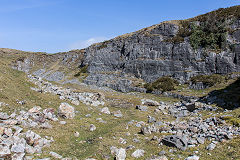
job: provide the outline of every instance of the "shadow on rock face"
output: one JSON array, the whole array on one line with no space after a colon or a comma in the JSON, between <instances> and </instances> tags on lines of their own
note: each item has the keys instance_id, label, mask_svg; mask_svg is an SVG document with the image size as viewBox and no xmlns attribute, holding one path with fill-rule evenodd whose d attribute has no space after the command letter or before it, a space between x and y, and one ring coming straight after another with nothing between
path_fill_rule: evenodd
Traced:
<instances>
[{"instance_id":1,"label":"shadow on rock face","mask_svg":"<svg viewBox=\"0 0 240 160\"><path fill-rule=\"evenodd\" d=\"M220 90L215 90L211 92L205 97L202 98L202 100L207 102L208 103L212 104L216 104L217 106L222 108L225 109L235 109L240 107L240 76L237 80L225 88Z\"/></svg>"}]
</instances>

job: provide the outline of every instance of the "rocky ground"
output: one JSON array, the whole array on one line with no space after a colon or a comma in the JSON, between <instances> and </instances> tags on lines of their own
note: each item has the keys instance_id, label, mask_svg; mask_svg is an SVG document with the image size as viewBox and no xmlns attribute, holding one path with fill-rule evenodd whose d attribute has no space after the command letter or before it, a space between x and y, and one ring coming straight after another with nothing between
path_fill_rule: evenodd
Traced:
<instances>
[{"instance_id":1,"label":"rocky ground","mask_svg":"<svg viewBox=\"0 0 240 160\"><path fill-rule=\"evenodd\" d=\"M131 159L161 160L174 159L196 160L201 159L240 159L239 148L231 143L239 142L240 130L238 126L227 123L224 117L235 114L233 110L226 110L194 100L187 102L176 99L165 99L162 97L139 93L131 93L105 92L102 90L85 92L72 88L51 83L35 76L29 75L25 79L33 85L28 88L39 96L46 95L57 97L59 103L51 108L40 106L25 107L29 99L15 100L20 107L13 110L5 110L11 106L3 100L0 104L3 111L0 114L0 156L4 159L30 159L86 159L90 160L99 159L114 159L118 160ZM229 153L218 153L228 148Z\"/></svg>"}]
</instances>

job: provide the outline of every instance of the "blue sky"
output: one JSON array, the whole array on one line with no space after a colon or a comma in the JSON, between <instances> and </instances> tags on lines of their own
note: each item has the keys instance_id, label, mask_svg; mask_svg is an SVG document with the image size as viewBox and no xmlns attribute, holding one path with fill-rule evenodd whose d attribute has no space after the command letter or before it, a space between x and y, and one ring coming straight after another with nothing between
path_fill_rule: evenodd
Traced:
<instances>
[{"instance_id":1,"label":"blue sky","mask_svg":"<svg viewBox=\"0 0 240 160\"><path fill-rule=\"evenodd\" d=\"M0 0L0 48L9 48L18 49L26 51L41 51L51 53L66 51L79 48L83 48L93 43L112 38L122 34L132 32L161 22L167 20L185 19L217 9L240 4L240 0Z\"/></svg>"}]
</instances>

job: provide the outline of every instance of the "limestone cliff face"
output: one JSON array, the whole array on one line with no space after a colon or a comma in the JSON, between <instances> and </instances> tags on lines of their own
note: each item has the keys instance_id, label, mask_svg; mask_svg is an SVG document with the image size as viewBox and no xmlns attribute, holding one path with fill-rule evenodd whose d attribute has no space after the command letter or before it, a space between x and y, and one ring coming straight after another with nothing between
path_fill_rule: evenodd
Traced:
<instances>
[{"instance_id":1,"label":"limestone cliff face","mask_svg":"<svg viewBox=\"0 0 240 160\"><path fill-rule=\"evenodd\" d=\"M42 70L41 75L47 76L53 74L48 70L54 62L58 62L61 67L56 70L60 71L68 69L77 70L83 66L87 65L89 74L83 82L87 84L91 84L101 86L106 86L123 92L134 91L143 91L145 90L136 86L135 81L140 81L151 82L163 76L170 76L182 82L186 82L190 77L201 74L225 74L233 72L240 72L240 17L235 17L224 27L232 31L227 33L227 47L219 52L203 48L193 49L188 35L180 42L168 41L177 36L181 27L178 21L165 22L128 34L120 36L105 42L93 45L83 50L77 50L64 53L60 53L52 55L36 55L32 54L28 58L28 60L17 62L18 63L18 68L28 68L28 70L35 71L33 66L37 63L47 70ZM26 66L25 61L32 65ZM196 21L194 23L198 24L200 22ZM24 67L19 67L20 63ZM38 62L42 60L42 64ZM35 63L29 63L33 61Z\"/></svg>"},{"instance_id":2,"label":"limestone cliff face","mask_svg":"<svg viewBox=\"0 0 240 160\"><path fill-rule=\"evenodd\" d=\"M155 26L150 31L139 31L126 36L118 37L107 42L91 46L86 49L86 57L84 63L88 65L90 76L85 81L87 84L108 85L103 82L115 79L119 82L119 77L128 79L132 76L143 79L147 82L151 82L162 76L170 76L180 81L184 82L194 75L203 74L225 74L233 72L240 72L240 47L239 43L240 35L239 37L240 20L238 19L229 27L234 27L235 31L231 34L228 35L228 43L234 44L234 48L232 50L228 49L219 53L217 53L203 49L194 50L190 44L189 37L186 37L183 42L175 43L165 41L168 39L175 36L178 31L179 26L175 24L165 23Z\"/></svg>"}]
</instances>

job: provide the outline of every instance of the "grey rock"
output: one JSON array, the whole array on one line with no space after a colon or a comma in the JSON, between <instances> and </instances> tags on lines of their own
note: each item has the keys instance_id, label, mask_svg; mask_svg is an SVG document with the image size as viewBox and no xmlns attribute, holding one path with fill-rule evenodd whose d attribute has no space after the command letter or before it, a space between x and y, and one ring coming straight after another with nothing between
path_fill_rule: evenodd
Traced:
<instances>
[{"instance_id":1,"label":"grey rock","mask_svg":"<svg viewBox=\"0 0 240 160\"><path fill-rule=\"evenodd\" d=\"M136 108L137 109L141 111L147 111L148 109L148 107L146 106L137 105Z\"/></svg>"},{"instance_id":2,"label":"grey rock","mask_svg":"<svg viewBox=\"0 0 240 160\"><path fill-rule=\"evenodd\" d=\"M70 119L74 118L75 114L75 110L74 107L73 107L67 103L61 103L61 105L59 107L58 113L61 117L65 118Z\"/></svg>"},{"instance_id":3,"label":"grey rock","mask_svg":"<svg viewBox=\"0 0 240 160\"><path fill-rule=\"evenodd\" d=\"M96 129L95 125L91 124L89 130L91 131L95 131Z\"/></svg>"},{"instance_id":4,"label":"grey rock","mask_svg":"<svg viewBox=\"0 0 240 160\"><path fill-rule=\"evenodd\" d=\"M61 125L65 125L66 123L66 121L59 121L59 122Z\"/></svg>"},{"instance_id":5,"label":"grey rock","mask_svg":"<svg viewBox=\"0 0 240 160\"><path fill-rule=\"evenodd\" d=\"M186 160L199 160L201 158L199 156L193 155L194 156L190 156L185 159Z\"/></svg>"},{"instance_id":6,"label":"grey rock","mask_svg":"<svg viewBox=\"0 0 240 160\"><path fill-rule=\"evenodd\" d=\"M11 152L9 148L9 146L5 145L0 145L0 156L3 157L7 155L11 154Z\"/></svg>"},{"instance_id":7,"label":"grey rock","mask_svg":"<svg viewBox=\"0 0 240 160\"><path fill-rule=\"evenodd\" d=\"M107 114L111 114L111 112L110 112L108 107L105 107L101 109L101 112Z\"/></svg>"},{"instance_id":8,"label":"grey rock","mask_svg":"<svg viewBox=\"0 0 240 160\"><path fill-rule=\"evenodd\" d=\"M7 113L0 112L0 119L2 120L6 120L10 118L11 117L7 115Z\"/></svg>"},{"instance_id":9,"label":"grey rock","mask_svg":"<svg viewBox=\"0 0 240 160\"><path fill-rule=\"evenodd\" d=\"M212 143L211 143L205 148L208 150L214 150L216 146L216 144Z\"/></svg>"},{"instance_id":10,"label":"grey rock","mask_svg":"<svg viewBox=\"0 0 240 160\"><path fill-rule=\"evenodd\" d=\"M156 118L152 117L153 116L148 116L148 123L151 123L156 122Z\"/></svg>"},{"instance_id":11,"label":"grey rock","mask_svg":"<svg viewBox=\"0 0 240 160\"><path fill-rule=\"evenodd\" d=\"M152 106L158 106L161 105L157 102L153 100L149 99L143 99L141 100L143 105Z\"/></svg>"},{"instance_id":12,"label":"grey rock","mask_svg":"<svg viewBox=\"0 0 240 160\"><path fill-rule=\"evenodd\" d=\"M62 159L63 157L55 152L49 152L49 154L53 157L57 159Z\"/></svg>"},{"instance_id":13,"label":"grey rock","mask_svg":"<svg viewBox=\"0 0 240 160\"><path fill-rule=\"evenodd\" d=\"M138 149L134 151L131 155L131 156L135 158L139 158L143 156L144 156L145 151L141 149Z\"/></svg>"},{"instance_id":14,"label":"grey rock","mask_svg":"<svg viewBox=\"0 0 240 160\"><path fill-rule=\"evenodd\" d=\"M12 155L12 160L22 160L24 158L25 154L26 153L16 153Z\"/></svg>"},{"instance_id":15,"label":"grey rock","mask_svg":"<svg viewBox=\"0 0 240 160\"><path fill-rule=\"evenodd\" d=\"M113 115L116 117L121 118L123 116L120 110L113 112Z\"/></svg>"},{"instance_id":16,"label":"grey rock","mask_svg":"<svg viewBox=\"0 0 240 160\"><path fill-rule=\"evenodd\" d=\"M182 150L186 150L187 146L188 146L187 144L188 140L184 137L182 137L174 135L169 135L171 136L167 136L162 139L162 141L165 145L169 146L173 146L178 148Z\"/></svg>"},{"instance_id":17,"label":"grey rock","mask_svg":"<svg viewBox=\"0 0 240 160\"><path fill-rule=\"evenodd\" d=\"M118 150L116 154L116 160L125 160L126 158L126 150L122 148L118 149Z\"/></svg>"},{"instance_id":18,"label":"grey rock","mask_svg":"<svg viewBox=\"0 0 240 160\"><path fill-rule=\"evenodd\" d=\"M204 144L205 140L205 138L203 137L198 137L197 140L198 143L203 144Z\"/></svg>"},{"instance_id":19,"label":"grey rock","mask_svg":"<svg viewBox=\"0 0 240 160\"><path fill-rule=\"evenodd\" d=\"M25 149L25 145L23 144L14 144L11 148L11 152L20 153L24 153Z\"/></svg>"},{"instance_id":20,"label":"grey rock","mask_svg":"<svg viewBox=\"0 0 240 160\"><path fill-rule=\"evenodd\" d=\"M166 154L167 153L163 150L164 151L161 151L157 154L160 156L162 156Z\"/></svg>"}]
</instances>

